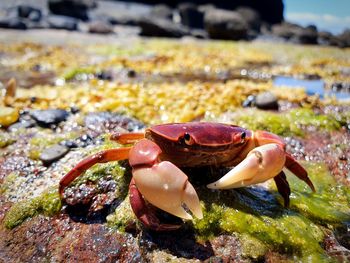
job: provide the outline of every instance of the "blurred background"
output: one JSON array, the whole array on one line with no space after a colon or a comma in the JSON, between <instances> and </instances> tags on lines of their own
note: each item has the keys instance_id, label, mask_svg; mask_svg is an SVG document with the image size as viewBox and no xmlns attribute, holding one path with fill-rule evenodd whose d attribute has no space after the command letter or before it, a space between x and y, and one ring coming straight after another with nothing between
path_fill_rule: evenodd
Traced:
<instances>
[{"instance_id":1,"label":"blurred background","mask_svg":"<svg viewBox=\"0 0 350 263\"><path fill-rule=\"evenodd\" d=\"M347 12L350 8L350 2L346 0L336 0L332 1L272 0L260 1L254 0L216 1L197 0L185 2L181 0L163 1L150 0L130 1L69 0L2 0L0 4L0 27L15 29L57 29L104 34L135 35L162 37L175 37L192 36L198 38L203 38L237 40L251 40L255 39L271 41L326 45L344 47L350 46L350 33L348 29L350 22L350 17Z\"/></svg>"}]
</instances>

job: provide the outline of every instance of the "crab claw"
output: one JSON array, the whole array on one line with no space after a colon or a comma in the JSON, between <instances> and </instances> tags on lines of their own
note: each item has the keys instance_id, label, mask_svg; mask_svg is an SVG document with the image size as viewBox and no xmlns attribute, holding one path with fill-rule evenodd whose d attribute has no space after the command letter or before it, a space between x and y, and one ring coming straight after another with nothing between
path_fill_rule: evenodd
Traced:
<instances>
[{"instance_id":1,"label":"crab claw","mask_svg":"<svg viewBox=\"0 0 350 263\"><path fill-rule=\"evenodd\" d=\"M156 163L150 167L139 167L133 168L133 178L138 189L145 199L153 205L169 213L184 219L192 219L192 217L182 206L184 203L194 216L200 219L203 217L198 196L195 190L188 180L187 176L177 167L173 163L166 161Z\"/></svg>"},{"instance_id":2,"label":"crab claw","mask_svg":"<svg viewBox=\"0 0 350 263\"><path fill-rule=\"evenodd\" d=\"M260 183L272 178L279 174L282 170L284 166L286 159L285 152L280 145L274 143L270 143L258 147L249 152L246 158L229 172L217 181L207 185L208 188L215 189L224 189L237 188L247 186L254 184Z\"/></svg>"}]
</instances>

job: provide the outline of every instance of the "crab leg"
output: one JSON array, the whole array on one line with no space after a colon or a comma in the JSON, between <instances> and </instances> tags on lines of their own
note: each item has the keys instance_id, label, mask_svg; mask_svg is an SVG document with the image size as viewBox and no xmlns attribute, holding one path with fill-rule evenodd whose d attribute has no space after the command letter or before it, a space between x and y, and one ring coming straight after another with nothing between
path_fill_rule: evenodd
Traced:
<instances>
[{"instance_id":1,"label":"crab leg","mask_svg":"<svg viewBox=\"0 0 350 263\"><path fill-rule=\"evenodd\" d=\"M247 186L254 184L260 183L272 178L277 175L281 172L284 166L286 158L284 150L277 144L271 143L264 145L260 146L250 151L245 159L225 175L217 181L207 185L208 188L215 189L226 189L237 188Z\"/></svg>"},{"instance_id":2,"label":"crab leg","mask_svg":"<svg viewBox=\"0 0 350 263\"><path fill-rule=\"evenodd\" d=\"M61 179L59 183L59 192L62 197L65 188L76 178L95 164L99 163L103 163L127 159L130 151L131 147L127 147L125 148L111 149L100 152L86 158L81 161L71 170L63 177Z\"/></svg>"},{"instance_id":3,"label":"crab leg","mask_svg":"<svg viewBox=\"0 0 350 263\"><path fill-rule=\"evenodd\" d=\"M312 182L308 176L307 171L293 158L290 154L286 153L286 160L285 167L298 177L300 179L307 183L310 188L311 188L313 192L316 192L315 188Z\"/></svg>"},{"instance_id":4,"label":"crab leg","mask_svg":"<svg viewBox=\"0 0 350 263\"><path fill-rule=\"evenodd\" d=\"M145 137L144 133L113 133L112 135L111 133L110 139L117 142L121 144L131 144L136 142L139 140L144 138Z\"/></svg>"},{"instance_id":5,"label":"crab leg","mask_svg":"<svg viewBox=\"0 0 350 263\"><path fill-rule=\"evenodd\" d=\"M170 162L166 161L159 162L158 158L161 153L161 150L158 145L147 139L143 139L136 144L131 151L129 161L133 169L133 179L138 190L144 197L149 202L153 205L169 213L184 219L192 219L192 217L183 207L184 203L192 213L194 215L199 218L203 217L198 197L195 190L188 180L187 176L178 168ZM137 207L134 205L133 209L140 210L142 206ZM131 200L131 204L137 204L136 200ZM135 210L135 214L140 213Z\"/></svg>"},{"instance_id":6,"label":"crab leg","mask_svg":"<svg viewBox=\"0 0 350 263\"><path fill-rule=\"evenodd\" d=\"M291 193L291 192L288 181L287 181L285 173L282 170L278 175L274 177L274 180L276 184L278 191L282 196L284 200L284 205L285 207L289 207L290 198L289 197Z\"/></svg>"}]
</instances>

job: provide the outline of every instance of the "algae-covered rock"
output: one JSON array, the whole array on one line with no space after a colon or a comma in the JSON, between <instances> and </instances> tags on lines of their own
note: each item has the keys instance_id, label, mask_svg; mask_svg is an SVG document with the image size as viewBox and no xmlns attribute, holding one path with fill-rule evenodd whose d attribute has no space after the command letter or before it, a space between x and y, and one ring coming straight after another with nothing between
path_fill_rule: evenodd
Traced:
<instances>
[{"instance_id":1,"label":"algae-covered rock","mask_svg":"<svg viewBox=\"0 0 350 263\"><path fill-rule=\"evenodd\" d=\"M15 142L17 140L14 137L7 133L1 132L0 133L0 148L3 148Z\"/></svg>"},{"instance_id":2,"label":"algae-covered rock","mask_svg":"<svg viewBox=\"0 0 350 263\"><path fill-rule=\"evenodd\" d=\"M17 121L19 117L19 113L18 109L9 107L1 107L0 105L0 126L2 126L6 127L16 122Z\"/></svg>"},{"instance_id":3,"label":"algae-covered rock","mask_svg":"<svg viewBox=\"0 0 350 263\"><path fill-rule=\"evenodd\" d=\"M45 192L41 195L37 197L32 199L19 202L13 205L7 213L4 219L4 223L5 227L11 229L21 224L25 220L34 216L38 214L43 214L49 216L51 216L59 212L61 208L61 200L57 189L50 189Z\"/></svg>"},{"instance_id":4,"label":"algae-covered rock","mask_svg":"<svg viewBox=\"0 0 350 263\"><path fill-rule=\"evenodd\" d=\"M135 215L132 209L130 203L128 195L119 205L115 210L114 213L107 216L107 224L111 227L115 228L122 232L123 232L127 229L126 228L132 225L136 224L137 220Z\"/></svg>"},{"instance_id":5,"label":"algae-covered rock","mask_svg":"<svg viewBox=\"0 0 350 263\"><path fill-rule=\"evenodd\" d=\"M193 227L201 239L210 239L219 233L239 234L244 253L247 257L258 259L263 257L267 251L275 251L289 256L291 260L296 260L316 262L327 262L332 260L325 254L322 245L325 235L322 227L335 228L350 222L349 189L336 183L325 166L317 163L305 165L317 190L315 194L309 190L307 185L292 174L287 174L292 191L290 209L282 207L282 200L273 183L223 191L211 191L203 187L197 190L202 203L204 214L203 220L193 220ZM254 246L258 249L250 249Z\"/></svg>"},{"instance_id":6,"label":"algae-covered rock","mask_svg":"<svg viewBox=\"0 0 350 263\"><path fill-rule=\"evenodd\" d=\"M232 123L253 130L265 130L281 136L290 136L294 135L299 136L305 136L305 130L311 127L314 129L321 131L328 131L340 130L343 118L338 121L333 115L319 114L315 113L313 110L304 108L299 108L297 109L293 109L283 114L252 109L238 110L232 113L223 114L219 120L223 122Z\"/></svg>"}]
</instances>

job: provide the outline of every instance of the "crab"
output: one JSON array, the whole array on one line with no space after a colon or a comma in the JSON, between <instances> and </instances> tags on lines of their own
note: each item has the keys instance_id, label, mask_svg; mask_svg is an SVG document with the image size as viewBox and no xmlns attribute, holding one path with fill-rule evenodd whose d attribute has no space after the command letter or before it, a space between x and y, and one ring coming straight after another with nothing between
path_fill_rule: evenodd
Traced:
<instances>
[{"instance_id":1,"label":"crab","mask_svg":"<svg viewBox=\"0 0 350 263\"><path fill-rule=\"evenodd\" d=\"M315 192L314 186L308 176L307 172L285 149L285 143L279 136L265 131L251 131L238 126L218 123L200 122L193 122L189 123L173 123L156 125L146 129L145 133L114 133L109 138L123 145L130 144L134 146L111 149L97 153L82 160L60 180L59 187L60 197L64 198L64 190L71 182L85 171L95 164L128 159L132 170L132 177L129 187L129 194L130 204L137 218L142 222L144 226L156 231L168 231L178 229L182 224L174 224L164 223L158 218L155 207L186 220L193 219L192 215L200 219L203 217L199 198L193 186L189 181L187 175L179 168L202 167L211 166L233 168L220 179L206 186L212 189L227 189L243 187L261 183L273 178L276 184L278 192L283 196L285 206L289 207L290 188L283 169L285 167L302 180Z\"/></svg>"}]
</instances>

